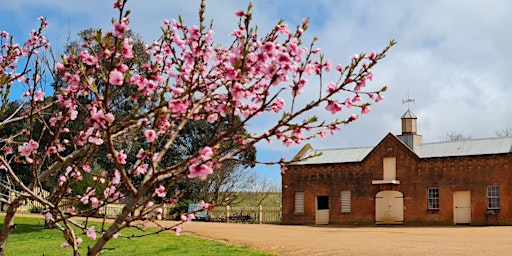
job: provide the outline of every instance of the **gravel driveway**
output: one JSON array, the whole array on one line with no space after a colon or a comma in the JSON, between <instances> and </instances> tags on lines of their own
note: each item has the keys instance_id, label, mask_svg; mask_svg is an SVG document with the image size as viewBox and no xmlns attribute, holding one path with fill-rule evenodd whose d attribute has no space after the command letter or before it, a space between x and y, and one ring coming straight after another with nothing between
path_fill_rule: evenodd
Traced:
<instances>
[{"instance_id":1,"label":"gravel driveway","mask_svg":"<svg viewBox=\"0 0 512 256\"><path fill-rule=\"evenodd\" d=\"M481 255L512 255L512 227L505 226L495 227L462 227L458 226L448 227L348 227L318 226L300 226L214 223L195 222L183 225L183 233L236 245L244 245L258 250L281 255L387 255Z\"/></svg>"}]
</instances>

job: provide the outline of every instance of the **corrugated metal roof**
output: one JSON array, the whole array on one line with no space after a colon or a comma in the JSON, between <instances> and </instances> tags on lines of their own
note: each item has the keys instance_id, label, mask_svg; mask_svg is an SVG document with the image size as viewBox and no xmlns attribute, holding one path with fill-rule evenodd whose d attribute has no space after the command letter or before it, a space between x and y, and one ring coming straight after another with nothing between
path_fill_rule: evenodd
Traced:
<instances>
[{"instance_id":1,"label":"corrugated metal roof","mask_svg":"<svg viewBox=\"0 0 512 256\"><path fill-rule=\"evenodd\" d=\"M508 153L512 152L512 137L497 137L499 138L476 139L470 140L427 143L418 145L415 152L421 158L441 157L478 155L497 154ZM304 154L303 159L316 154L322 154L305 160L293 164L295 165L318 164L340 163L357 162L362 161L371 151L374 147L363 147L359 148L353 148L333 149L317 150L311 149Z\"/></svg>"},{"instance_id":2,"label":"corrugated metal roof","mask_svg":"<svg viewBox=\"0 0 512 256\"><path fill-rule=\"evenodd\" d=\"M500 137L496 138L478 139L468 140L454 141L419 144L416 149L416 154L421 158L439 157L458 156L483 155L490 154L499 154L512 152L512 137Z\"/></svg>"},{"instance_id":3,"label":"corrugated metal roof","mask_svg":"<svg viewBox=\"0 0 512 256\"><path fill-rule=\"evenodd\" d=\"M313 156L316 154L321 154L321 155L307 159L306 160L294 163L294 165L319 164L337 163L358 162L363 160L374 147L365 147L363 148L352 148L334 149L316 150L312 149L305 153L302 159Z\"/></svg>"}]
</instances>

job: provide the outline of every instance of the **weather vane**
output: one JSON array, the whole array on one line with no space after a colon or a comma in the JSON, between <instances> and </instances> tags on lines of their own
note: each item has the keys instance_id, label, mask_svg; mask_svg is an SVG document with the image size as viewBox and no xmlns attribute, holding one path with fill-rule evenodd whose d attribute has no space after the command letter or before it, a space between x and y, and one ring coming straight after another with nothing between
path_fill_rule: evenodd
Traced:
<instances>
[{"instance_id":1,"label":"weather vane","mask_svg":"<svg viewBox=\"0 0 512 256\"><path fill-rule=\"evenodd\" d=\"M404 99L402 100L402 104L403 104L407 103L408 109L409 110L410 105L411 101L413 104L415 101L415 99L411 99L409 95L409 93L408 91L407 98L408 99Z\"/></svg>"}]
</instances>

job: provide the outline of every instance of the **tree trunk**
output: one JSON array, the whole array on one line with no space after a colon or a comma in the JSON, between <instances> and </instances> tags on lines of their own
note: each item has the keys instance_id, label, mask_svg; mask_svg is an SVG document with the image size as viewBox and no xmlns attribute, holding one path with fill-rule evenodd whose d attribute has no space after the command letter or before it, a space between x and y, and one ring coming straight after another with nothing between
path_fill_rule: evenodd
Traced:
<instances>
[{"instance_id":1,"label":"tree trunk","mask_svg":"<svg viewBox=\"0 0 512 256\"><path fill-rule=\"evenodd\" d=\"M133 212L135 207L149 189L150 185L145 184L143 183L139 188L136 195L127 202L122 211L116 218L108 230L106 230L93 247L88 249L87 256L96 256L100 254L104 247L107 242L111 239L113 235L119 231L119 226L122 225L131 212Z\"/></svg>"},{"instance_id":2,"label":"tree trunk","mask_svg":"<svg viewBox=\"0 0 512 256\"><path fill-rule=\"evenodd\" d=\"M16 226L14 223L14 219L15 215L17 209L21 203L21 202L20 198L17 198L11 202L6 211L6 214L4 219L3 226L0 233L0 256L4 255L9 235L10 235L12 231Z\"/></svg>"}]
</instances>

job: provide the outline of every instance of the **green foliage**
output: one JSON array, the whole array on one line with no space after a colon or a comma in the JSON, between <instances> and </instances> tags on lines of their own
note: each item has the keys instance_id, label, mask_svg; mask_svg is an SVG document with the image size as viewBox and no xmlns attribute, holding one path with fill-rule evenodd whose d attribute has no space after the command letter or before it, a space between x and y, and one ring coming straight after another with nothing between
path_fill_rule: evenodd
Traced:
<instances>
[{"instance_id":1,"label":"green foliage","mask_svg":"<svg viewBox=\"0 0 512 256\"><path fill-rule=\"evenodd\" d=\"M177 214L176 219L179 219L179 215L183 213L187 213L189 204L198 203L191 200L181 200L183 201L179 201L170 211L170 215L172 215Z\"/></svg>"},{"instance_id":2,"label":"green foliage","mask_svg":"<svg viewBox=\"0 0 512 256\"><path fill-rule=\"evenodd\" d=\"M122 238L115 239L109 242L109 248L116 248L109 250L105 250L102 255L108 256L155 255L272 255L255 251L245 247L230 246L223 243L206 240L186 235L178 236L171 232L167 232L161 235L130 239ZM72 255L71 248L61 248L60 245L64 240L61 233L54 229L52 230L44 229L44 220L35 218L16 218L17 227L9 238L9 242L5 254L7 256L58 255ZM84 242L80 246L80 251L81 255L86 255L87 247L93 245L94 241L89 240L85 235L81 235ZM140 235L143 231L135 229L127 229L120 234L125 235ZM98 227L102 225L99 223L94 226ZM0 218L3 223L3 216Z\"/></svg>"},{"instance_id":3,"label":"green foliage","mask_svg":"<svg viewBox=\"0 0 512 256\"><path fill-rule=\"evenodd\" d=\"M44 207L41 207L33 206L31 207L27 210L31 213L41 213L44 209Z\"/></svg>"}]
</instances>

